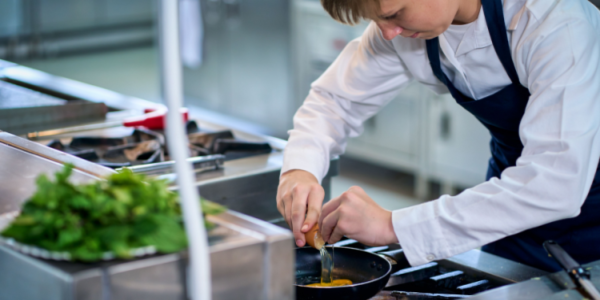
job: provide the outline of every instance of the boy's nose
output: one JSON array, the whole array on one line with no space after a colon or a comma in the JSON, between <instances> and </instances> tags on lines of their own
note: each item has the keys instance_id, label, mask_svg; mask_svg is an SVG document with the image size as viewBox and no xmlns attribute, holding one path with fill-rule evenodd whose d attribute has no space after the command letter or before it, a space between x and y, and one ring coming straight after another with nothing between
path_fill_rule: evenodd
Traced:
<instances>
[{"instance_id":1,"label":"boy's nose","mask_svg":"<svg viewBox=\"0 0 600 300\"><path fill-rule=\"evenodd\" d=\"M395 37L401 34L403 30L403 28L393 24L382 24L379 26L382 32L383 36L386 40L391 40Z\"/></svg>"}]
</instances>

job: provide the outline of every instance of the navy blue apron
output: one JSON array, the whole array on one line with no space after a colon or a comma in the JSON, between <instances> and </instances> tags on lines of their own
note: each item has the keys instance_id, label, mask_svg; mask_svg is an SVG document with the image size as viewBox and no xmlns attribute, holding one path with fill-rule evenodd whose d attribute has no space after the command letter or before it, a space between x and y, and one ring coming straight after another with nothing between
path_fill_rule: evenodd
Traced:
<instances>
[{"instance_id":1,"label":"navy blue apron","mask_svg":"<svg viewBox=\"0 0 600 300\"><path fill-rule=\"evenodd\" d=\"M528 90L520 84L511 56L503 12L502 0L482 0L482 6L494 48L512 83L495 94L475 101L458 91L443 72L441 68L438 37L426 41L427 52L433 72L438 79L447 86L451 94L459 104L472 114L488 129L492 136L490 144L491 154L486 179L494 177L500 178L501 172L508 167L516 165L516 160L521 154L523 148L518 131L530 94ZM561 268L547 255L541 244L546 240L554 239L581 264L600 259L600 172L597 171L590 191L579 216L547 224L500 240L483 247L484 251L548 271L557 271Z\"/></svg>"}]
</instances>

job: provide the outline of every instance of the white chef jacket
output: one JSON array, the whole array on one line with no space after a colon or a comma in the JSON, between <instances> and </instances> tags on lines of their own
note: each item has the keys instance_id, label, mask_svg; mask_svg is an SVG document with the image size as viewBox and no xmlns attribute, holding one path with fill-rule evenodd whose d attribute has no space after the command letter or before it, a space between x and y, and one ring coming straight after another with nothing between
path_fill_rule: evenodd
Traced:
<instances>
[{"instance_id":1,"label":"white chef jacket","mask_svg":"<svg viewBox=\"0 0 600 300\"><path fill-rule=\"evenodd\" d=\"M409 262L413 266L449 257L550 222L577 216L588 193L597 168L600 154L600 15L597 8L585 0L504 0L504 13L512 56L521 84L529 89L531 95L519 128L519 136L525 148L514 166L503 171L500 178L493 178L455 196L445 195L436 200L394 211L392 215L393 228ZM424 40L399 37L386 41L377 26L372 22L361 37L349 43L337 59L312 86L310 93L294 117L294 129L289 131L290 137L285 152L282 173L294 169L306 170L320 180L327 174L330 157L344 153L347 138L358 136L363 128L361 124L393 99L399 89L416 80L438 93L448 93L447 88L434 76L428 60ZM454 52L443 33L440 38L442 68L458 90L476 100L495 93L511 83L492 46L484 14L480 13L479 17L466 33Z\"/></svg>"}]
</instances>

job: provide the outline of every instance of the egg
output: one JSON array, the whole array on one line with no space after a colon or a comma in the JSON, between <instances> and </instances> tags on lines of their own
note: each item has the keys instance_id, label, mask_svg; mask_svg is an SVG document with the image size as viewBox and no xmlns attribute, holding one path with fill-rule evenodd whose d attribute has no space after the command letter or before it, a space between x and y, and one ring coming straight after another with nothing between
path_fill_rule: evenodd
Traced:
<instances>
[{"instance_id":1,"label":"egg","mask_svg":"<svg viewBox=\"0 0 600 300\"><path fill-rule=\"evenodd\" d=\"M350 280L346 279L337 279L335 280L334 280L330 283L322 283L324 282L319 283L315 283L306 285L306 286L311 287L335 287L351 285L354 283Z\"/></svg>"},{"instance_id":2,"label":"egg","mask_svg":"<svg viewBox=\"0 0 600 300\"><path fill-rule=\"evenodd\" d=\"M305 237L307 244L314 248L318 250L325 246L325 242L322 237L319 229L318 224L315 224L309 231L305 233Z\"/></svg>"}]
</instances>

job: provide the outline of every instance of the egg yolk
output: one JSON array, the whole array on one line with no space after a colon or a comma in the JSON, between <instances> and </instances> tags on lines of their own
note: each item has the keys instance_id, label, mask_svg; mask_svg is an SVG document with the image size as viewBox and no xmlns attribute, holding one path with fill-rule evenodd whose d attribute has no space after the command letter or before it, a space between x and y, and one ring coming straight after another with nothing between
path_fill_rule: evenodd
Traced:
<instances>
[{"instance_id":1,"label":"egg yolk","mask_svg":"<svg viewBox=\"0 0 600 300\"><path fill-rule=\"evenodd\" d=\"M338 279L334 280L330 283L322 283L324 282L311 284L306 285L306 286L311 287L337 287L341 286L352 285L353 284L351 280L345 279Z\"/></svg>"}]
</instances>

